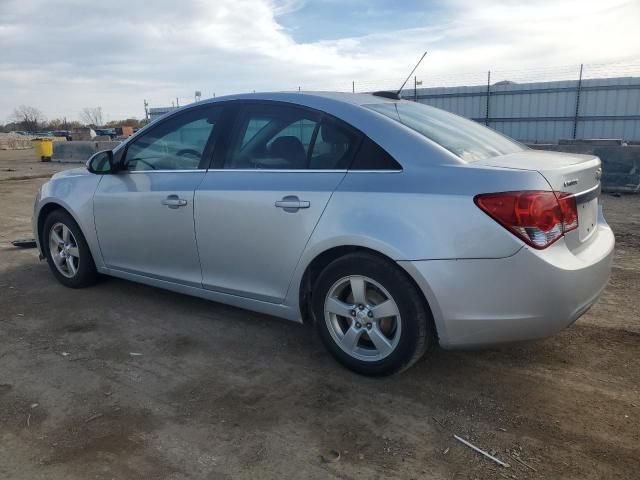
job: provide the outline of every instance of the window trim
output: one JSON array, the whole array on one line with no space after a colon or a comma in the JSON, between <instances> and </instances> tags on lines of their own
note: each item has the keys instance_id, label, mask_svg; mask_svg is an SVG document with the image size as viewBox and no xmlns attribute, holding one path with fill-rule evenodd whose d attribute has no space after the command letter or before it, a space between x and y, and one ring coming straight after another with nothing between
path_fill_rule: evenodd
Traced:
<instances>
[{"instance_id":1,"label":"window trim","mask_svg":"<svg viewBox=\"0 0 640 480\"><path fill-rule=\"evenodd\" d=\"M193 173L201 172L205 172L208 170L199 168L197 169L181 169L171 170L167 169L147 170L122 170L129 174L137 174L160 173L188 173L195 172Z\"/></svg>"},{"instance_id":2,"label":"window trim","mask_svg":"<svg viewBox=\"0 0 640 480\"><path fill-rule=\"evenodd\" d=\"M220 117L217 123L223 126L226 119L229 102L222 102L203 105L198 105L175 113L162 120L141 135L128 142L123 149L118 162L120 165L120 171L128 174L135 173L139 174L158 173L176 173L199 172L207 171L214 153L220 137L220 129L216 129L215 125L206 142L198 167L194 169L184 169L128 170L126 167L127 156L129 148L141 139L160 128L165 122L199 111L205 111L215 109L221 109Z\"/></svg>"}]
</instances>

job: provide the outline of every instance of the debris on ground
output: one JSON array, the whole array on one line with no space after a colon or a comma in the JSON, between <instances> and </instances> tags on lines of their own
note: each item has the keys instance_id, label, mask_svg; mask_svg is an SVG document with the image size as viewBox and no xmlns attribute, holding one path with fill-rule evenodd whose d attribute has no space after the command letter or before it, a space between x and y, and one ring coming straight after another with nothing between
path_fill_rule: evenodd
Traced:
<instances>
[{"instance_id":1,"label":"debris on ground","mask_svg":"<svg viewBox=\"0 0 640 480\"><path fill-rule=\"evenodd\" d=\"M447 428L445 427L444 424L434 417L431 418L442 428L445 429Z\"/></svg>"},{"instance_id":2,"label":"debris on ground","mask_svg":"<svg viewBox=\"0 0 640 480\"><path fill-rule=\"evenodd\" d=\"M466 440L454 434L453 437L460 442L477 452L490 459L496 463L506 468L510 468L510 465L500 460L494 456L487 452L472 444Z\"/></svg>"},{"instance_id":3,"label":"debris on ground","mask_svg":"<svg viewBox=\"0 0 640 480\"><path fill-rule=\"evenodd\" d=\"M20 239L10 242L15 246L21 248L36 248L37 246L35 239Z\"/></svg>"},{"instance_id":4,"label":"debris on ground","mask_svg":"<svg viewBox=\"0 0 640 480\"><path fill-rule=\"evenodd\" d=\"M104 416L102 413L99 413L92 416L85 420L85 423L89 423L100 418Z\"/></svg>"},{"instance_id":5,"label":"debris on ground","mask_svg":"<svg viewBox=\"0 0 640 480\"><path fill-rule=\"evenodd\" d=\"M510 456L519 463L535 472L537 472L537 469L528 464L514 455Z\"/></svg>"},{"instance_id":6,"label":"debris on ground","mask_svg":"<svg viewBox=\"0 0 640 480\"><path fill-rule=\"evenodd\" d=\"M326 454L322 454L321 457L324 463L334 463L340 460L341 456L340 452L336 450L329 450Z\"/></svg>"}]
</instances>

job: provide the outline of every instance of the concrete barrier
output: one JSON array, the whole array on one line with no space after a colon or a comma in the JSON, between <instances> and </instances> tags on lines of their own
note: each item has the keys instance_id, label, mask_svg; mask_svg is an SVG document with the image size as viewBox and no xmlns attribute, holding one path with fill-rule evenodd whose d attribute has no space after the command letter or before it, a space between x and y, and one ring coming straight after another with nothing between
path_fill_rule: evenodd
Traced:
<instances>
[{"instance_id":1,"label":"concrete barrier","mask_svg":"<svg viewBox=\"0 0 640 480\"><path fill-rule=\"evenodd\" d=\"M566 144L530 144L530 148L570 153L591 154L598 156L601 160L603 169L602 186L604 191L609 192L640 193L640 145L612 145L608 143L603 145L593 141L589 142Z\"/></svg>"},{"instance_id":2,"label":"concrete barrier","mask_svg":"<svg viewBox=\"0 0 640 480\"><path fill-rule=\"evenodd\" d=\"M113 141L72 141L70 142L55 142L52 161L75 163L84 163L91 156L98 151L114 149L121 142Z\"/></svg>"}]
</instances>

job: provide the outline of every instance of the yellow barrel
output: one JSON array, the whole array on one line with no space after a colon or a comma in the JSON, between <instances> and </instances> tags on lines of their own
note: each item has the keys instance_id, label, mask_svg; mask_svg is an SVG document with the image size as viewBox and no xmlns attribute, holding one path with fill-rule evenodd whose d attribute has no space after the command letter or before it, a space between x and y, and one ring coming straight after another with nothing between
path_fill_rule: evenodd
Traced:
<instances>
[{"instance_id":1,"label":"yellow barrel","mask_svg":"<svg viewBox=\"0 0 640 480\"><path fill-rule=\"evenodd\" d=\"M35 152L36 158L44 162L50 161L53 154L53 140L49 138L38 138L32 140Z\"/></svg>"}]
</instances>

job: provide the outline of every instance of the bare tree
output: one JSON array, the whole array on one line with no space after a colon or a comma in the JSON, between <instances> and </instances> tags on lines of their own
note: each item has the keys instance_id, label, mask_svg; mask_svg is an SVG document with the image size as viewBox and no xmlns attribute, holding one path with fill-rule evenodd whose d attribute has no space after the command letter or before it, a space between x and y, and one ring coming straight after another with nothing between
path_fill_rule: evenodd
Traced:
<instances>
[{"instance_id":1,"label":"bare tree","mask_svg":"<svg viewBox=\"0 0 640 480\"><path fill-rule=\"evenodd\" d=\"M81 111L80 117L83 123L90 126L102 126L102 107L86 107Z\"/></svg>"},{"instance_id":2,"label":"bare tree","mask_svg":"<svg viewBox=\"0 0 640 480\"><path fill-rule=\"evenodd\" d=\"M31 132L37 131L40 123L44 121L44 116L41 111L34 107L22 105L15 109L12 115L12 120L19 124L23 130Z\"/></svg>"}]
</instances>

